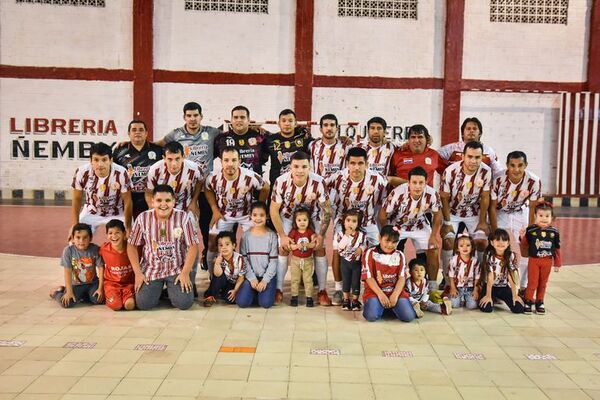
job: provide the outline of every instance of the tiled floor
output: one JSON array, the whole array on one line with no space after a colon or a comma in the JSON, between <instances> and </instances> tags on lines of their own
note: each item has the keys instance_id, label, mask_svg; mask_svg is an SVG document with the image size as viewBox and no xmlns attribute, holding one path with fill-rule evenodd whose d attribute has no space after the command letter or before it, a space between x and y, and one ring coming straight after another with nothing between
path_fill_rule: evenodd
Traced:
<instances>
[{"instance_id":1,"label":"tiled floor","mask_svg":"<svg viewBox=\"0 0 600 400\"><path fill-rule=\"evenodd\" d=\"M427 314L424 319L408 324L389 320L367 324L359 313L343 312L338 308L293 309L285 305L266 310L219 305L209 309L196 305L189 311L176 311L166 307L155 311L114 312L103 306L81 306L64 311L46 295L60 280L61 274L56 259L0 255L0 399L199 399L222 398L372 399L559 399L563 400L600 399L600 265L564 268L560 273L552 275L546 304L549 311L545 316L512 315L503 309L488 315L475 311L459 310L449 317ZM257 348L255 353L220 352L221 346ZM167 345L164 351L135 350L139 344ZM96 343L93 348L64 348L68 342ZM340 355L312 355L314 349L325 349Z\"/></svg>"}]
</instances>

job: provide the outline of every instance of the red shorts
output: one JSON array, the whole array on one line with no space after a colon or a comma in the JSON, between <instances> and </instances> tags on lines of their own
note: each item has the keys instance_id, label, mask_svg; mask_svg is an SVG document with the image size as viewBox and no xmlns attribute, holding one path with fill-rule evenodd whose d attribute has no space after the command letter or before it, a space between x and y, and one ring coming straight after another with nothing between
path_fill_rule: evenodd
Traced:
<instances>
[{"instance_id":1,"label":"red shorts","mask_svg":"<svg viewBox=\"0 0 600 400\"><path fill-rule=\"evenodd\" d=\"M116 311L122 309L124 305L127 300L134 297L134 284L124 284L108 281L104 281L104 288L105 302L108 307Z\"/></svg>"}]
</instances>

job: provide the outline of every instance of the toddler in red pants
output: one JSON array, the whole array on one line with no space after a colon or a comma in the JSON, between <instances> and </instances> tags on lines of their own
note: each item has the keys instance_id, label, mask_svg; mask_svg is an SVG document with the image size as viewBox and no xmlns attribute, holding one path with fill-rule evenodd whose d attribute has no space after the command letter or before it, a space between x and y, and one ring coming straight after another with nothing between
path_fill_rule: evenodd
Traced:
<instances>
[{"instance_id":1,"label":"toddler in red pants","mask_svg":"<svg viewBox=\"0 0 600 400\"><path fill-rule=\"evenodd\" d=\"M522 256L529 257L528 266L528 283L525 295L525 304L524 313L531 313L535 295L535 310L537 314L545 314L544 297L549 276L553 265L555 272L558 272L561 265L560 254L560 243L559 232L557 228L551 225L554 218L553 209L550 203L545 202L538 204L535 208L535 223L527 227L527 229L521 232L520 239Z\"/></svg>"}]
</instances>

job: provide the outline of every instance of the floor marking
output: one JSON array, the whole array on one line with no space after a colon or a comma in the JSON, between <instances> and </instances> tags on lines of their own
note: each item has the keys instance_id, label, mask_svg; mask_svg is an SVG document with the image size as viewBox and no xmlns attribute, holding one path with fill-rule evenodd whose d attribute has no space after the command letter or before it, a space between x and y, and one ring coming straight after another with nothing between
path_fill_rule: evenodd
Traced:
<instances>
[{"instance_id":1,"label":"floor marking","mask_svg":"<svg viewBox=\"0 0 600 400\"><path fill-rule=\"evenodd\" d=\"M97 343L93 342L68 342L62 347L64 348L79 349L94 349Z\"/></svg>"},{"instance_id":2,"label":"floor marking","mask_svg":"<svg viewBox=\"0 0 600 400\"><path fill-rule=\"evenodd\" d=\"M14 340L0 340L0 347L22 347L25 342L26 341Z\"/></svg>"},{"instance_id":3,"label":"floor marking","mask_svg":"<svg viewBox=\"0 0 600 400\"><path fill-rule=\"evenodd\" d=\"M219 352L230 353L255 353L256 351L256 347L235 347L221 346L219 350Z\"/></svg>"},{"instance_id":4,"label":"floor marking","mask_svg":"<svg viewBox=\"0 0 600 400\"><path fill-rule=\"evenodd\" d=\"M414 354L410 351L382 351L382 355L383 357L396 358L410 358L414 357Z\"/></svg>"},{"instance_id":5,"label":"floor marking","mask_svg":"<svg viewBox=\"0 0 600 400\"><path fill-rule=\"evenodd\" d=\"M167 349L167 345L163 344L139 344L133 349L137 350L146 351L164 351Z\"/></svg>"},{"instance_id":6,"label":"floor marking","mask_svg":"<svg viewBox=\"0 0 600 400\"><path fill-rule=\"evenodd\" d=\"M459 352L455 352L454 355L456 359L465 360L485 360L485 356L483 354L479 353L471 353Z\"/></svg>"}]
</instances>

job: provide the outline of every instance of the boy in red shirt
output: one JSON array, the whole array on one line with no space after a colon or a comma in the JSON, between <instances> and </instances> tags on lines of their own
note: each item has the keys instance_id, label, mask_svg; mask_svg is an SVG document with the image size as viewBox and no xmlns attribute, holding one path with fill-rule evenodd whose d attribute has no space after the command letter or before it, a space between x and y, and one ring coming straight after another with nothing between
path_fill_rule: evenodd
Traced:
<instances>
[{"instance_id":1,"label":"boy in red shirt","mask_svg":"<svg viewBox=\"0 0 600 400\"><path fill-rule=\"evenodd\" d=\"M126 310L132 310L135 308L134 289L135 276L127 254L127 247L125 226L121 220L113 219L106 224L106 229L108 241L101 246L100 253L105 265L104 272L104 291L106 305L113 310L117 311L123 308Z\"/></svg>"}]
</instances>

